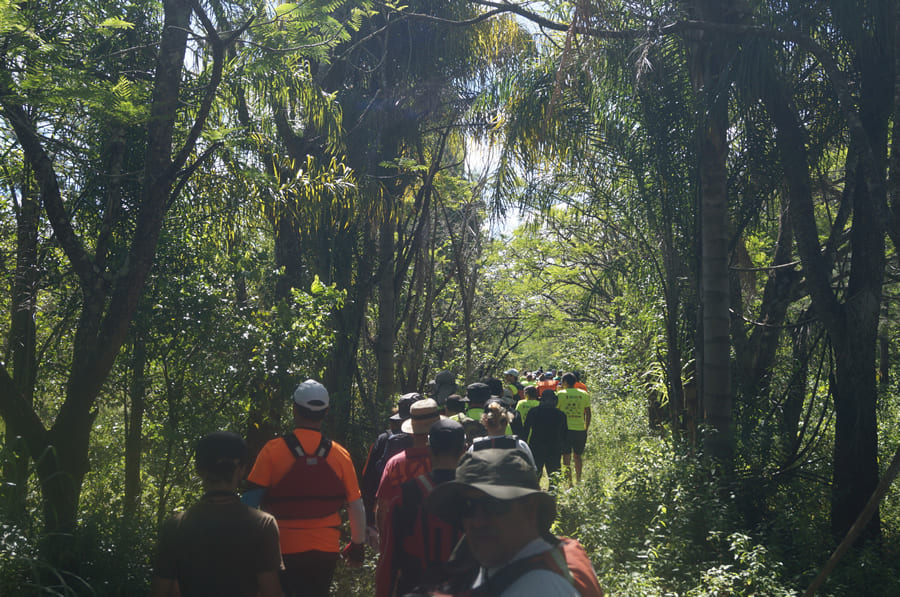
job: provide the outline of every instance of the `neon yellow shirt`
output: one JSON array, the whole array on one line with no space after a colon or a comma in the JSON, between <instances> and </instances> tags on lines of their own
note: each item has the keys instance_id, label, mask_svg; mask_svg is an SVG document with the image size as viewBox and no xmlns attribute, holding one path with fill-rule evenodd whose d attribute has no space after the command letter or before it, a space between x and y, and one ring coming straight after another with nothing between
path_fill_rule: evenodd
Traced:
<instances>
[{"instance_id":1,"label":"neon yellow shirt","mask_svg":"<svg viewBox=\"0 0 900 597\"><path fill-rule=\"evenodd\" d=\"M522 422L524 423L527 417L529 411L541 403L537 400L532 400L523 400L518 402L516 406L516 410L520 413Z\"/></svg>"},{"instance_id":2,"label":"neon yellow shirt","mask_svg":"<svg viewBox=\"0 0 900 597\"><path fill-rule=\"evenodd\" d=\"M585 431L585 422L584 413L585 409L590 408L590 397L588 393L583 390L572 388L561 389L556 392L559 400L558 404L558 408L566 414L568 427L569 430L580 431Z\"/></svg>"}]
</instances>

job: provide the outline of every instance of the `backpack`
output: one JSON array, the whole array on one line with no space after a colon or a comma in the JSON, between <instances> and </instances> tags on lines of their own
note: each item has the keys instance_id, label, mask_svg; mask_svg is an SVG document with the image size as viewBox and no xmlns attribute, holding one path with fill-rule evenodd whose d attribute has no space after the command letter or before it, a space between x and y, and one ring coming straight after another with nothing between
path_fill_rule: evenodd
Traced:
<instances>
[{"instance_id":1,"label":"backpack","mask_svg":"<svg viewBox=\"0 0 900 597\"><path fill-rule=\"evenodd\" d=\"M305 519L320 518L336 513L346 502L346 490L343 482L326 460L332 446L332 441L323 435L317 448L312 455L307 455L293 432L283 437L295 459L293 466L278 483L268 488L262 501L262 508L278 519Z\"/></svg>"},{"instance_id":2,"label":"backpack","mask_svg":"<svg viewBox=\"0 0 900 597\"><path fill-rule=\"evenodd\" d=\"M534 556L517 561L505 567L490 578L487 583L475 589L453 590L449 592L430 592L431 597L495 597L500 595L523 575L535 569L549 570L566 578L577 590L582 597L604 597L586 550L577 540L564 537L547 538L555 547ZM474 581L475 576L469 572L467 583Z\"/></svg>"},{"instance_id":3,"label":"backpack","mask_svg":"<svg viewBox=\"0 0 900 597\"><path fill-rule=\"evenodd\" d=\"M472 449L474 451L497 448L498 449L519 449L519 443L518 445L519 438L515 435L503 435L505 436L486 437L477 441L473 442Z\"/></svg>"},{"instance_id":4,"label":"backpack","mask_svg":"<svg viewBox=\"0 0 900 597\"><path fill-rule=\"evenodd\" d=\"M462 535L462 530L427 511L424 507L425 501L436 486L430 475L423 474L404 484L401 489L403 512L396 512L393 520L397 539L395 544L398 575L396 580L397 594L402 595L420 585L436 586L444 577L444 566Z\"/></svg>"},{"instance_id":5,"label":"backpack","mask_svg":"<svg viewBox=\"0 0 900 597\"><path fill-rule=\"evenodd\" d=\"M428 512L424 507L425 501L437 484L433 473L427 473L411 479L401 485L399 498L393 502L390 525L385 529L383 548L376 572L376 597L404 595L420 587L434 588L440 585L452 575L447 568L447 563L462 534L461 528L445 521Z\"/></svg>"}]
</instances>

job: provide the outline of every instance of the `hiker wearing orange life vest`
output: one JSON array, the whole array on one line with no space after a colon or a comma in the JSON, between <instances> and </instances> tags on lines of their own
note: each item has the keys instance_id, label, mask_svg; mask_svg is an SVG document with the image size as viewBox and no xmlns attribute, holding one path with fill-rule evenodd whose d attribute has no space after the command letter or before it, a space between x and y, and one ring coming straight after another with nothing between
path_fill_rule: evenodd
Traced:
<instances>
[{"instance_id":1,"label":"hiker wearing orange life vest","mask_svg":"<svg viewBox=\"0 0 900 597\"><path fill-rule=\"evenodd\" d=\"M541 490L534 469L522 452L516 449L490 449L465 453L460 461L453 481L442 484L434 490L426 501L426 508L448 521L461 522L465 538L454 554L453 569L460 571L436 590L422 589L419 594L435 595L521 597L601 597L602 592L586 552L576 540L555 537L548 533L556 513L555 497Z\"/></svg>"},{"instance_id":2,"label":"hiker wearing orange life vest","mask_svg":"<svg viewBox=\"0 0 900 597\"><path fill-rule=\"evenodd\" d=\"M244 503L258 505L275 516L278 522L284 566L283 585L287 596L325 597L329 595L331 582L340 555L352 566L360 566L364 558L366 531L365 511L354 467L347 449L321 434L321 425L328 411L329 396L325 386L311 379L298 385L292 396L293 403L294 431L263 446L248 477L250 486L244 495ZM351 541L340 551L340 509L346 504L351 530Z\"/></svg>"}]
</instances>

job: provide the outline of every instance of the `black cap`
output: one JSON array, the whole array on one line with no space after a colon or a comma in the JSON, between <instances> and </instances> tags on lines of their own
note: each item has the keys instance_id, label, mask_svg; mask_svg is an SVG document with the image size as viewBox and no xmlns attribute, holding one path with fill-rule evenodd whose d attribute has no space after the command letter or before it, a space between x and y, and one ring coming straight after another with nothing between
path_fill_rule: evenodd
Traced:
<instances>
[{"instance_id":1,"label":"black cap","mask_svg":"<svg viewBox=\"0 0 900 597\"><path fill-rule=\"evenodd\" d=\"M558 397L555 391L549 388L542 391L539 399L541 402L545 402L549 404L558 404Z\"/></svg>"},{"instance_id":2,"label":"black cap","mask_svg":"<svg viewBox=\"0 0 900 597\"><path fill-rule=\"evenodd\" d=\"M466 439L464 427L458 422L451 419L441 419L433 424L430 429L428 436L429 445L434 452L449 453L447 452L457 453L461 452L465 449Z\"/></svg>"},{"instance_id":3,"label":"black cap","mask_svg":"<svg viewBox=\"0 0 900 597\"><path fill-rule=\"evenodd\" d=\"M491 397L489 386L483 383L477 382L469 385L467 388L467 397L472 405L481 405Z\"/></svg>"},{"instance_id":4,"label":"black cap","mask_svg":"<svg viewBox=\"0 0 900 597\"><path fill-rule=\"evenodd\" d=\"M237 460L243 463L249 462L249 451L247 445L240 435L230 432L221 431L208 434L199 441L196 447L196 463L198 468L209 470L214 468L220 461L227 460L231 461Z\"/></svg>"},{"instance_id":5,"label":"black cap","mask_svg":"<svg viewBox=\"0 0 900 597\"><path fill-rule=\"evenodd\" d=\"M410 418L410 409L413 403L423 398L421 394L417 392L411 392L401 396L398 401L398 412L393 414L389 419L396 421L404 421Z\"/></svg>"},{"instance_id":6,"label":"black cap","mask_svg":"<svg viewBox=\"0 0 900 597\"><path fill-rule=\"evenodd\" d=\"M454 412L460 412L465 410L465 404L469 402L469 399L462 397L457 394L453 394L448 396L445 405L448 410L452 410Z\"/></svg>"}]
</instances>

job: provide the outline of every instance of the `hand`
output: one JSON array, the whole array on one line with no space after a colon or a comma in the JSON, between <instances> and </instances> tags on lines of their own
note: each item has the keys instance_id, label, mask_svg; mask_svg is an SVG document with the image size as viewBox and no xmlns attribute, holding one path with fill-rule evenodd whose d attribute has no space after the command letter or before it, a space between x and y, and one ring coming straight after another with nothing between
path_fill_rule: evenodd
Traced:
<instances>
[{"instance_id":1,"label":"hand","mask_svg":"<svg viewBox=\"0 0 900 597\"><path fill-rule=\"evenodd\" d=\"M367 526L366 531L366 544L368 547L377 551L380 549L380 536L378 531L375 526Z\"/></svg>"},{"instance_id":2,"label":"hand","mask_svg":"<svg viewBox=\"0 0 900 597\"><path fill-rule=\"evenodd\" d=\"M342 557L350 567L360 567L363 563L365 555L365 543L348 543L342 551Z\"/></svg>"}]
</instances>

